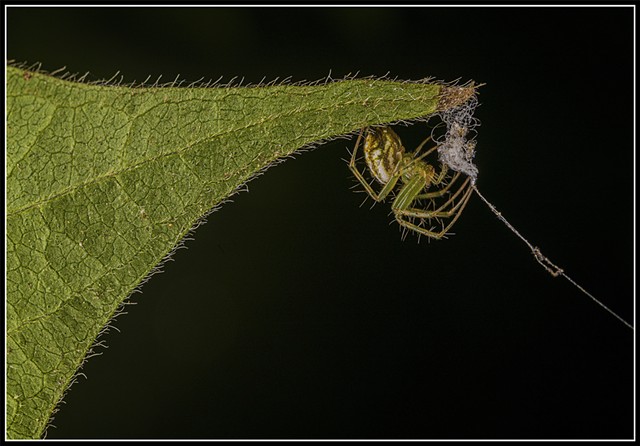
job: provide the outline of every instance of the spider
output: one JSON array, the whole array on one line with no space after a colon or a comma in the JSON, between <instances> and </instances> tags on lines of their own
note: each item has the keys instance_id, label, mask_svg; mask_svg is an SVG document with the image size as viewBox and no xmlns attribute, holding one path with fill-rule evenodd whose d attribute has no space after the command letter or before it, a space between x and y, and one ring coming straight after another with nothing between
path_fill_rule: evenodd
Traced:
<instances>
[{"instance_id":1,"label":"spider","mask_svg":"<svg viewBox=\"0 0 640 446\"><path fill-rule=\"evenodd\" d=\"M426 138L413 153L407 153L398 135L389 127L366 128L360 131L349 164L350 169L372 199L381 203L399 185L391 206L395 218L401 226L417 233L436 239L443 238L459 217L470 197L473 189L468 177L456 188L451 188L461 175L458 171L447 181L448 168L446 164L442 164L439 172L423 159L437 149L437 145L422 154L418 154L431 138ZM376 192L356 166L358 151L364 132L364 158L369 171L382 188L380 192ZM428 229L422 223L429 223L433 220L437 221L440 231L432 226ZM451 219L446 225L441 219ZM436 187L430 192L431 185ZM422 206L420 201L427 201Z\"/></svg>"}]
</instances>

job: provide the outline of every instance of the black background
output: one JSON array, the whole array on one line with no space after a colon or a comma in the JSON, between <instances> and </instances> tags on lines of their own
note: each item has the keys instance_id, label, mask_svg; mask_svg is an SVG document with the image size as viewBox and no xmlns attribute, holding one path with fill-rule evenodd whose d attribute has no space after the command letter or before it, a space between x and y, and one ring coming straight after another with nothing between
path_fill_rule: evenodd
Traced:
<instances>
[{"instance_id":1,"label":"black background","mask_svg":"<svg viewBox=\"0 0 640 446\"><path fill-rule=\"evenodd\" d=\"M524 245L474 196L447 241L430 241L409 237L404 241L386 203L374 206L349 188L355 184L343 159L355 141L336 140L270 169L214 214L147 284L114 324L118 329L101 338L109 347L82 368L86 376L70 389L47 438L629 438L633 437L633 332L562 279L552 277L540 268ZM479 188L526 237L573 278L628 321L633 320L633 81L633 8L392 8L56 8L10 8L7 12L8 59L79 73L90 72L89 80L109 78L119 69L126 82L161 77L166 81L241 77L252 83L290 76L293 81L339 78L349 73L485 82L480 92L478 150ZM397 128L407 147L414 147L426 134L425 124Z\"/></svg>"}]
</instances>

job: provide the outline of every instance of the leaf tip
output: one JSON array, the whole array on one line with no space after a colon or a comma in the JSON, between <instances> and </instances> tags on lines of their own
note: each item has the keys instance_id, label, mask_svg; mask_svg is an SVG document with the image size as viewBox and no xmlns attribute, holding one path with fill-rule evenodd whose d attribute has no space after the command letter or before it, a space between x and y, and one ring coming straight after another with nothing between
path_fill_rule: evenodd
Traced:
<instances>
[{"instance_id":1,"label":"leaf tip","mask_svg":"<svg viewBox=\"0 0 640 446\"><path fill-rule=\"evenodd\" d=\"M457 107L465 103L475 96L477 88L485 84L476 84L473 80L463 85L457 86L452 85L450 86L442 86L439 96L437 109L440 111L446 111Z\"/></svg>"}]
</instances>

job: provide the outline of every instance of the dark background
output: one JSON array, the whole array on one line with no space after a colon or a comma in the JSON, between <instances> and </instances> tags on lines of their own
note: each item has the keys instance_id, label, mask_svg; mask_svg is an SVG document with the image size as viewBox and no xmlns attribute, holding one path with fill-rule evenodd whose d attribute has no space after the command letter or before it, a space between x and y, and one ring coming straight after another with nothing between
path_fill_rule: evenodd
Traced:
<instances>
[{"instance_id":1,"label":"dark background","mask_svg":"<svg viewBox=\"0 0 640 446\"><path fill-rule=\"evenodd\" d=\"M503 226L477 197L473 197L448 240L431 242L411 236L405 242L385 203L373 208L349 188L355 183L343 159L355 141L337 140L269 169L195 231L190 241L142 289L103 341L109 346L82 368L86 376L70 389L47 438L629 438L633 437L633 332L561 278L553 278L538 265L524 244ZM573 278L627 320L633 321L633 159L633 8L441 8L122 8L8 8L8 59L42 65L48 71L90 72L89 80L109 78L119 69L127 83L161 75L165 81L243 77L247 83L289 77L294 81L340 78L350 73L485 82L480 91L478 150L479 188L526 237ZM407 147L413 147L426 135L425 123L398 130Z\"/></svg>"}]
</instances>

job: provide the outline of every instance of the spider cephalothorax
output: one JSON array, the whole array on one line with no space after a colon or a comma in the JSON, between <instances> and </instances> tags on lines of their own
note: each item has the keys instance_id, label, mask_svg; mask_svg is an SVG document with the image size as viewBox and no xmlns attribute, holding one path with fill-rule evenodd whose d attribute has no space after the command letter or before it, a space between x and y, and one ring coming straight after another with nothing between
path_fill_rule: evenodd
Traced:
<instances>
[{"instance_id":1,"label":"spider cephalothorax","mask_svg":"<svg viewBox=\"0 0 640 446\"><path fill-rule=\"evenodd\" d=\"M420 155L422 148L432 137L426 139L411 153L406 152L398 135L389 126L366 129L360 132L349 165L350 169L371 197L377 202L381 202L395 190L397 190L393 199L392 210L398 223L404 227L423 235L438 239L442 238L453 225L468 201L472 191L470 179L466 178L458 187L452 187L461 175L458 171L449 178L447 164L440 164L439 172L435 167L423 160L439 147L437 145ZM357 155L364 131L364 158L369 171L373 177L382 187L381 192L376 192L356 166ZM443 219L450 219L446 224Z\"/></svg>"}]
</instances>

